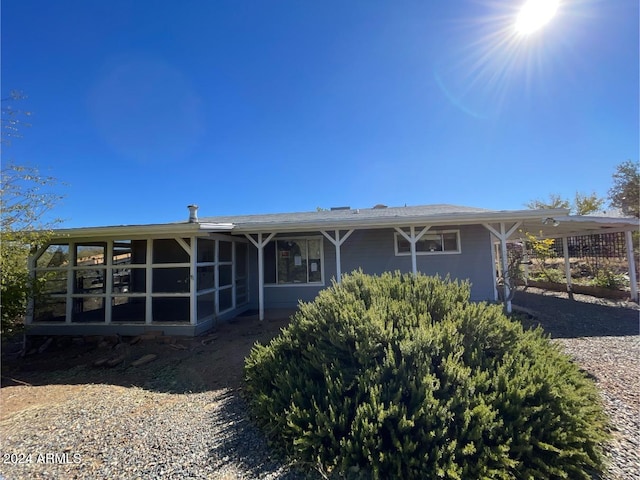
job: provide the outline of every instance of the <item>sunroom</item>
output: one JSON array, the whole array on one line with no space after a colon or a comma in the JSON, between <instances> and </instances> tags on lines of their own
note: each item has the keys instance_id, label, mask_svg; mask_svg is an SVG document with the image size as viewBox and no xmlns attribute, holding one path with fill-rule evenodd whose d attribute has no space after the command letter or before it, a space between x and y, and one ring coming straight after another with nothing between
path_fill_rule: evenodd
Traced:
<instances>
[{"instance_id":1,"label":"sunroom","mask_svg":"<svg viewBox=\"0 0 640 480\"><path fill-rule=\"evenodd\" d=\"M83 238L76 236L74 230L55 238L47 245L40 248L31 259L32 272L44 291L32 303L27 321L31 334L111 334L133 335L156 329L176 335L197 335L211 328L215 320L233 317L248 306L248 266L249 244L246 239L225 234L232 226L193 223L162 226L164 231L153 232L153 226L113 228L95 236L86 235L92 229L82 229Z\"/></svg>"}]
</instances>

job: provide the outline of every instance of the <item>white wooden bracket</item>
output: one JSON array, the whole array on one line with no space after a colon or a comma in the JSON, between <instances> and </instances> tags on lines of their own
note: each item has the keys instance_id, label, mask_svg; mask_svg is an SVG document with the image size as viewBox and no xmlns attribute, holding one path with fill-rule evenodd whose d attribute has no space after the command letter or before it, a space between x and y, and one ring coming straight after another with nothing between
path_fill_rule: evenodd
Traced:
<instances>
[{"instance_id":1,"label":"white wooden bracket","mask_svg":"<svg viewBox=\"0 0 640 480\"><path fill-rule=\"evenodd\" d=\"M348 230L341 238L340 234L340 230L335 229L334 236L332 236L324 230L320 232L334 245L336 253L336 280L339 284L341 281L341 246L349 237L353 233L354 229Z\"/></svg>"},{"instance_id":2,"label":"white wooden bracket","mask_svg":"<svg viewBox=\"0 0 640 480\"><path fill-rule=\"evenodd\" d=\"M416 244L421 238L432 226L426 226L416 235L414 226L410 226L410 232L408 235L405 231L398 227L394 227L396 231L403 236L403 238L409 242L411 251L412 270L413 274L417 274L417 265Z\"/></svg>"},{"instance_id":3,"label":"white wooden bracket","mask_svg":"<svg viewBox=\"0 0 640 480\"><path fill-rule=\"evenodd\" d=\"M514 225L507 230L505 223L501 222L498 230L491 225L484 222L483 226L493 234L500 242L500 252L503 274L505 279L504 286L504 295L505 309L507 313L511 313L512 309L511 300L509 300L510 292L508 274L507 242L507 241L516 230L522 225L522 221L514 222ZM496 280L494 277L494 283Z\"/></svg>"}]
</instances>

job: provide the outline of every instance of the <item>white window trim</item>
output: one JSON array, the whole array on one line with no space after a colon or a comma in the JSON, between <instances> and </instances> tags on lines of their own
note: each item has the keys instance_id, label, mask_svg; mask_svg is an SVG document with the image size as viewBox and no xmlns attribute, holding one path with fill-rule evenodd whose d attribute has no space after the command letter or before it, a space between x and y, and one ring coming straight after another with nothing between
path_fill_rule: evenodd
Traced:
<instances>
[{"instance_id":1,"label":"white window trim","mask_svg":"<svg viewBox=\"0 0 640 480\"><path fill-rule=\"evenodd\" d=\"M317 282L293 283L264 283L264 287L275 288L288 288L293 287L297 288L304 287L316 287L325 285L325 268L324 245L324 237L320 235L316 235L314 236L302 236L274 237L267 245L273 242L292 240L290 241L309 240L320 240L321 280ZM275 262L276 268L275 277L276 275L276 282L278 278L277 261L277 257ZM277 254L277 247L276 252Z\"/></svg>"},{"instance_id":2,"label":"white window trim","mask_svg":"<svg viewBox=\"0 0 640 480\"><path fill-rule=\"evenodd\" d=\"M462 253L461 245L461 241L460 230L430 230L424 235L435 235L433 234L441 235L449 233L455 233L457 237L457 250L453 251L416 251L416 255L454 255ZM406 240L396 231L394 234L394 244L395 256L411 256L411 251L403 252L399 252L398 245L398 238L402 238L402 240ZM418 242L424 238L423 236Z\"/></svg>"}]
</instances>

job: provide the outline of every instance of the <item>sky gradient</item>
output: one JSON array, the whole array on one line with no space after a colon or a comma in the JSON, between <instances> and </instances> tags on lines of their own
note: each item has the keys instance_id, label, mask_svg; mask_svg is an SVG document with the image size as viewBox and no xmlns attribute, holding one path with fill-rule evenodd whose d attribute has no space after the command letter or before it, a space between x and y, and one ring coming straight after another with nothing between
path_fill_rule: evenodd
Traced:
<instances>
[{"instance_id":1,"label":"sky gradient","mask_svg":"<svg viewBox=\"0 0 640 480\"><path fill-rule=\"evenodd\" d=\"M521 2L500 0L447 2L403 1L213 0L162 1L6 0L2 1L2 96L19 89L28 97L14 106L33 112L21 136L2 149L2 161L35 166L65 183L56 189L65 196L52 215L63 218L65 227L158 223L187 220L187 204L198 203L201 216L305 211L344 205L362 209L380 203L393 206L447 203L494 209L524 209L527 202L553 193L572 198L577 191L607 196L615 166L628 159L638 161L638 0L562 1L557 16L544 28L526 37L514 35L513 27Z\"/></svg>"}]
</instances>

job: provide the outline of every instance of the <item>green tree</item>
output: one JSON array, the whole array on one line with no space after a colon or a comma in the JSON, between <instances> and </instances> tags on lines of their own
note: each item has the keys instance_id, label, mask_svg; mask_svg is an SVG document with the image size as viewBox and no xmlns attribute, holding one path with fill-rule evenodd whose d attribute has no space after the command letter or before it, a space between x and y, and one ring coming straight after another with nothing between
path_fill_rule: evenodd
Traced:
<instances>
[{"instance_id":1,"label":"green tree","mask_svg":"<svg viewBox=\"0 0 640 480\"><path fill-rule=\"evenodd\" d=\"M602 207L604 206L605 200L597 196L595 192L587 195L579 192L576 192L573 209L577 215L586 215L602 211Z\"/></svg>"},{"instance_id":2,"label":"green tree","mask_svg":"<svg viewBox=\"0 0 640 480\"><path fill-rule=\"evenodd\" d=\"M544 200L538 199L532 200L525 204L529 209L543 209L564 208L568 209L571 208L570 202L559 195L555 194L550 194L548 202Z\"/></svg>"},{"instance_id":3,"label":"green tree","mask_svg":"<svg viewBox=\"0 0 640 480\"><path fill-rule=\"evenodd\" d=\"M629 216L640 217L640 162L635 162L631 160L627 160L617 166L613 176L613 185L608 194L611 206L621 209L624 214Z\"/></svg>"},{"instance_id":4,"label":"green tree","mask_svg":"<svg viewBox=\"0 0 640 480\"><path fill-rule=\"evenodd\" d=\"M579 215L588 215L602 210L605 200L597 196L597 193L585 194L576 192L573 202L564 198L557 194L551 194L548 200L536 199L524 204L531 209L547 209L562 208L569 209L571 213Z\"/></svg>"},{"instance_id":5,"label":"green tree","mask_svg":"<svg viewBox=\"0 0 640 480\"><path fill-rule=\"evenodd\" d=\"M29 300L38 294L41 284L32 279L28 270L28 259L31 251L46 242L51 234L51 228L60 223L58 219L47 219L47 216L62 197L54 191L58 184L54 177L42 175L36 167L18 165L9 161L0 172L0 207L2 214L0 218L0 284L1 306L1 332L4 336L21 330ZM15 109L11 102L25 98L13 92L10 96L2 100L2 144L6 149L12 136L17 138L20 126L26 126L23 118L27 113Z\"/></svg>"}]
</instances>

